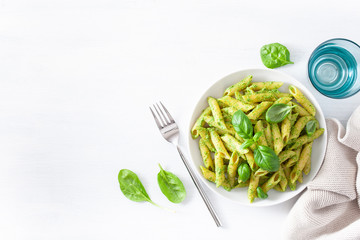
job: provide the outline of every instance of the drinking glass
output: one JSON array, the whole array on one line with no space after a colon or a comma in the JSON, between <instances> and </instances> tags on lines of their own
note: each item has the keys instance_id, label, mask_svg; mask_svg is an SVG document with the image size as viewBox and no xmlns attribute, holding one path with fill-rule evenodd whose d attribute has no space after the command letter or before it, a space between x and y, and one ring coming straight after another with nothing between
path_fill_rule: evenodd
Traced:
<instances>
[{"instance_id":1,"label":"drinking glass","mask_svg":"<svg viewBox=\"0 0 360 240\"><path fill-rule=\"evenodd\" d=\"M315 49L310 57L308 64L308 72L309 78L314 87L321 93L326 96L337 99L349 97L357 93L360 89L360 46L350 40L342 38L334 38L326 41L322 43Z\"/></svg>"}]
</instances>

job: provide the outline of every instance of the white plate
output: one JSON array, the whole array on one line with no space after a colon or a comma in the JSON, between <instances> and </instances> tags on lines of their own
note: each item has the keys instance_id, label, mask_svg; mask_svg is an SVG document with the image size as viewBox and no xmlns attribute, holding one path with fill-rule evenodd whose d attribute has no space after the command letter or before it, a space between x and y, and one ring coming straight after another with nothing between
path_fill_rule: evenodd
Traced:
<instances>
[{"instance_id":1,"label":"white plate","mask_svg":"<svg viewBox=\"0 0 360 240\"><path fill-rule=\"evenodd\" d=\"M216 193L226 198L248 206L268 206L277 204L286 201L300 193L316 175L321 166L325 154L327 139L326 123L321 109L315 98L302 84L292 77L284 73L275 70L261 69L248 69L233 73L221 79L207 89L201 97L194 109L188 129L188 145L192 161L193 164L200 178L206 186ZM320 127L325 128L325 131L323 135L314 141L311 159L311 172L303 177L303 183L297 183L297 189L293 191L288 190L284 192L279 192L272 189L268 192L268 198L264 200L256 199L250 205L247 195L247 188L242 188L234 189L229 192L223 189L222 187L216 188L215 184L208 181L203 177L199 166L203 164L198 145L199 138L195 140L192 138L190 132L193 125L203 110L208 106L207 97L210 96L217 98L221 97L226 88L238 82L248 75L253 75L253 82L274 81L279 81L284 82L283 86L279 89L282 92L288 92L288 86L293 85L299 88L303 93L314 105L317 111L315 118L319 121Z\"/></svg>"}]
</instances>

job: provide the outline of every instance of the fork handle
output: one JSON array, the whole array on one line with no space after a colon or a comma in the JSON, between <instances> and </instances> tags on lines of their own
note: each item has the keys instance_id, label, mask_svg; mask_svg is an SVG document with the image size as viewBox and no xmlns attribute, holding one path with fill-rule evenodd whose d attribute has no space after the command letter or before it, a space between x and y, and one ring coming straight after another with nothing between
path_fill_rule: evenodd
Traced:
<instances>
[{"instance_id":1,"label":"fork handle","mask_svg":"<svg viewBox=\"0 0 360 240\"><path fill-rule=\"evenodd\" d=\"M202 187L199 182L199 181L195 175L189 164L179 147L178 145L177 148L177 149L181 157L183 162L187 169L192 179L202 198L211 214L217 226L217 227L221 227L222 225L211 203Z\"/></svg>"}]
</instances>

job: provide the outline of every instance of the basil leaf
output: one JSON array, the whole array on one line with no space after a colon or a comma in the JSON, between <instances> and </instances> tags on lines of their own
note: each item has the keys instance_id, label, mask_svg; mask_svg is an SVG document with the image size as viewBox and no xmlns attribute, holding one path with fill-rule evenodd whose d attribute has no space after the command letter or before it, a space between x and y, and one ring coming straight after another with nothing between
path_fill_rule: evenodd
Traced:
<instances>
[{"instance_id":1,"label":"basil leaf","mask_svg":"<svg viewBox=\"0 0 360 240\"><path fill-rule=\"evenodd\" d=\"M306 128L306 132L308 136L312 136L316 130L317 124L317 120L311 120L307 122L306 125L305 130Z\"/></svg>"},{"instance_id":2,"label":"basil leaf","mask_svg":"<svg viewBox=\"0 0 360 240\"><path fill-rule=\"evenodd\" d=\"M257 165L261 168L270 172L274 172L278 170L280 166L280 162L278 157L273 150L269 147L260 145L259 147L254 150L254 158Z\"/></svg>"},{"instance_id":3,"label":"basil leaf","mask_svg":"<svg viewBox=\"0 0 360 240\"><path fill-rule=\"evenodd\" d=\"M290 59L290 55L289 51L284 45L277 43L271 43L273 44L268 44L263 46L260 50L260 54L261 58L262 61L265 66L272 69L275 68L289 64L293 64L293 63Z\"/></svg>"},{"instance_id":4,"label":"basil leaf","mask_svg":"<svg viewBox=\"0 0 360 240\"><path fill-rule=\"evenodd\" d=\"M158 206L158 205L153 202L152 201L146 191L143 185L136 174L130 170L126 169L121 169L118 175L118 179L122 193L129 199L136 202L141 202L146 201Z\"/></svg>"},{"instance_id":5,"label":"basil leaf","mask_svg":"<svg viewBox=\"0 0 360 240\"><path fill-rule=\"evenodd\" d=\"M291 111L291 109L295 106L288 106L287 104L279 103L280 104L275 104L270 107L267 111L265 116L266 120L267 121L271 123L278 123L284 120L286 117Z\"/></svg>"},{"instance_id":6,"label":"basil leaf","mask_svg":"<svg viewBox=\"0 0 360 240\"><path fill-rule=\"evenodd\" d=\"M261 187L257 187L257 193L258 197L262 199L266 199L268 197L267 193L264 192Z\"/></svg>"},{"instance_id":7,"label":"basil leaf","mask_svg":"<svg viewBox=\"0 0 360 240\"><path fill-rule=\"evenodd\" d=\"M241 144L240 148L243 149L249 148L249 147L255 143L256 142L252 139L248 139L246 140L245 141L245 142Z\"/></svg>"},{"instance_id":8,"label":"basil leaf","mask_svg":"<svg viewBox=\"0 0 360 240\"><path fill-rule=\"evenodd\" d=\"M239 178L242 182L246 182L250 177L251 172L250 168L248 164L244 162L245 163L240 164L240 166L238 168L238 172Z\"/></svg>"},{"instance_id":9,"label":"basil leaf","mask_svg":"<svg viewBox=\"0 0 360 240\"><path fill-rule=\"evenodd\" d=\"M160 171L157 176L157 178L158 184L162 192L168 199L170 201L174 203L179 203L183 201L185 199L186 195L186 191L184 186L180 179L177 176L170 172L163 170L163 169L159 163Z\"/></svg>"},{"instance_id":10,"label":"basil leaf","mask_svg":"<svg viewBox=\"0 0 360 240\"><path fill-rule=\"evenodd\" d=\"M232 120L232 125L233 125L235 130L239 135L241 137L244 139L251 139L253 135L253 127L250 120L243 111L239 110L238 111L234 113Z\"/></svg>"},{"instance_id":11,"label":"basil leaf","mask_svg":"<svg viewBox=\"0 0 360 240\"><path fill-rule=\"evenodd\" d=\"M255 134L253 138L253 139L256 143L263 134L263 131L262 131L255 133Z\"/></svg>"}]
</instances>

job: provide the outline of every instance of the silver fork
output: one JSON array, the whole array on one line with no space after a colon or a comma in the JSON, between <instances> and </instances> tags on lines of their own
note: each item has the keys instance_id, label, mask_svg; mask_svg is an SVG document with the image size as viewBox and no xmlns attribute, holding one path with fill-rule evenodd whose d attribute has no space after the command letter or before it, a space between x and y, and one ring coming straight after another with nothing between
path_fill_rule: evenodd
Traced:
<instances>
[{"instance_id":1,"label":"silver fork","mask_svg":"<svg viewBox=\"0 0 360 240\"><path fill-rule=\"evenodd\" d=\"M194 173L185 157L180 149L178 144L179 134L179 130L177 125L172 117L164 105L160 102L161 107L157 104L153 104L154 111L150 106L150 109L157 125L163 137L169 142L175 145L179 153L184 164L201 196L212 216L217 226L221 228L221 223L211 203L208 198Z\"/></svg>"}]
</instances>

